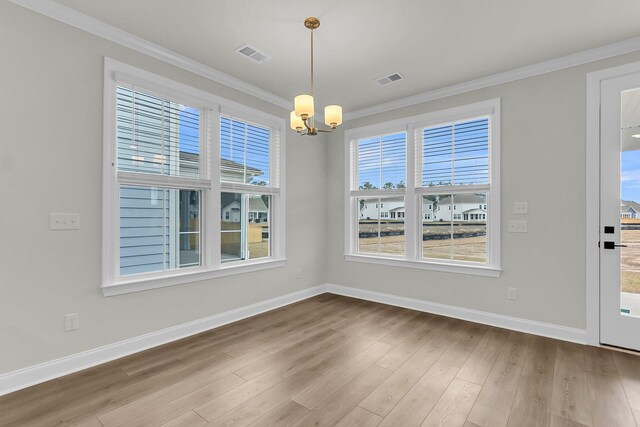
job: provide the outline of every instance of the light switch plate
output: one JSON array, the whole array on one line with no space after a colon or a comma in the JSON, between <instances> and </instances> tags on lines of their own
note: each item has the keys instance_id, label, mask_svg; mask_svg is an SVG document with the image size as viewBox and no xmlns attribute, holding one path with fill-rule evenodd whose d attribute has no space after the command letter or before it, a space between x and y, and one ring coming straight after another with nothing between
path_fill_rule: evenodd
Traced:
<instances>
[{"instance_id":1,"label":"light switch plate","mask_svg":"<svg viewBox=\"0 0 640 427\"><path fill-rule=\"evenodd\" d=\"M50 213L50 230L77 230L80 228L79 219L79 213Z\"/></svg>"},{"instance_id":2,"label":"light switch plate","mask_svg":"<svg viewBox=\"0 0 640 427\"><path fill-rule=\"evenodd\" d=\"M527 233L527 221L521 220L510 220L508 223L508 231L514 233Z\"/></svg>"},{"instance_id":3,"label":"light switch plate","mask_svg":"<svg viewBox=\"0 0 640 427\"><path fill-rule=\"evenodd\" d=\"M527 215L528 213L528 202L515 202L514 204L514 208L513 213L516 215Z\"/></svg>"}]
</instances>

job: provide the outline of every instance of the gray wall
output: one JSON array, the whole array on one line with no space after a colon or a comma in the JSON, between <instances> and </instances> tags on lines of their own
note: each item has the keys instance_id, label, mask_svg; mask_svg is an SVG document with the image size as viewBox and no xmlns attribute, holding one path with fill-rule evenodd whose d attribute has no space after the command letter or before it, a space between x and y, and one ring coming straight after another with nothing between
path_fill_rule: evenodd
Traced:
<instances>
[{"instance_id":1,"label":"gray wall","mask_svg":"<svg viewBox=\"0 0 640 427\"><path fill-rule=\"evenodd\" d=\"M288 118L288 112L245 94L215 83L6 2L0 2L1 101L0 106L0 206L0 374L198 319L324 283L326 246L325 173L326 144L317 140L299 139L292 133L287 134L286 157L287 224L286 228L287 262L285 267L121 296L105 298L101 292L101 215L103 84L103 56L109 57L279 116ZM79 212L81 227L80 231L54 232L48 230L49 212ZM64 314L80 312L81 330L63 333ZM297 269L302 269L302 279L296 279Z\"/></svg>"},{"instance_id":2,"label":"gray wall","mask_svg":"<svg viewBox=\"0 0 640 427\"><path fill-rule=\"evenodd\" d=\"M579 328L585 328L585 75L590 71L639 60L640 53L578 67L352 121L327 139L298 139L290 132L286 146L287 236L287 265L282 268L108 298L101 294L101 181L103 56L106 56L285 118L289 113L255 98L5 2L0 2L0 43L1 65L0 142L0 343L0 374L212 315L327 282ZM497 97L502 98L502 276L498 279L346 262L343 257L344 171L343 130ZM505 226L515 201L529 201L529 234L508 234ZM48 212L79 212L82 229L70 232L48 231ZM63 333L63 314L75 312L81 314L81 330ZM506 287L518 288L518 301L506 300ZM302 279L296 279L297 270L302 269Z\"/></svg>"},{"instance_id":3,"label":"gray wall","mask_svg":"<svg viewBox=\"0 0 640 427\"><path fill-rule=\"evenodd\" d=\"M327 282L473 309L583 329L586 323L585 231L586 223L585 178L586 76L588 72L639 60L640 54L636 53L577 67L346 122L330 139L327 167L328 185L328 213ZM501 179L502 189L501 226L502 274L500 278L493 278L364 264L344 261L344 130L499 97L501 101ZM528 234L508 234L506 224L509 219L526 219L511 215L515 201L529 201ZM517 288L518 301L507 301L507 289L510 285Z\"/></svg>"}]
</instances>

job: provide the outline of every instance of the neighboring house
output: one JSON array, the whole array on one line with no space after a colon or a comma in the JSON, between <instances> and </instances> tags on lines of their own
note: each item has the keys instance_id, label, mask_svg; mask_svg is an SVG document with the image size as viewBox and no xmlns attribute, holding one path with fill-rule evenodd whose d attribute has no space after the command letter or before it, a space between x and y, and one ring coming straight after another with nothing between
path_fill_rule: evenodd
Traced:
<instances>
[{"instance_id":1,"label":"neighboring house","mask_svg":"<svg viewBox=\"0 0 640 427\"><path fill-rule=\"evenodd\" d=\"M197 234L198 210L195 204L189 204L186 198L173 197L167 193L167 202L163 216L162 190L137 187L128 187L122 186L120 199L121 211L120 226L121 231L120 248L121 275L142 273L161 269L164 263L166 268L190 265L194 259L197 264L200 252L194 252L189 245L190 240L172 238L175 229L182 223L180 232L190 232L192 228ZM221 159L222 178L226 181L246 183L263 174L259 169L251 168L229 160ZM179 156L179 172L182 177L198 177L199 158L197 154L180 151ZM268 222L268 209L261 199L251 198L249 218L257 222ZM233 222L240 222L241 214L239 202L222 208L222 220L228 214ZM163 241L167 242L172 256L166 257L163 251ZM162 217L174 219L166 223L163 234ZM188 218L180 218L180 213L188 215ZM140 224L147 224L146 228L140 228Z\"/></svg>"},{"instance_id":2,"label":"neighboring house","mask_svg":"<svg viewBox=\"0 0 640 427\"><path fill-rule=\"evenodd\" d=\"M265 203L262 197L249 197L249 209L248 214L249 222L262 223L267 223L268 221L269 208Z\"/></svg>"},{"instance_id":3,"label":"neighboring house","mask_svg":"<svg viewBox=\"0 0 640 427\"><path fill-rule=\"evenodd\" d=\"M268 216L269 210L263 199L260 197L249 197L248 217L249 222L262 223L268 222ZM242 215L240 201L235 200L227 205L222 207L222 215L221 219L226 222L234 222L236 223L241 222Z\"/></svg>"},{"instance_id":4,"label":"neighboring house","mask_svg":"<svg viewBox=\"0 0 640 427\"><path fill-rule=\"evenodd\" d=\"M433 213L431 221L435 222L446 221L470 221L474 222L481 221L486 221L487 216L487 206L486 197L475 194L460 194L453 196L453 203L450 196L441 197L436 201L432 201L434 206ZM427 218L423 221L429 221Z\"/></svg>"},{"instance_id":5,"label":"neighboring house","mask_svg":"<svg viewBox=\"0 0 640 427\"><path fill-rule=\"evenodd\" d=\"M620 218L636 219L640 218L640 204L632 201L621 200L620 213Z\"/></svg>"},{"instance_id":6,"label":"neighboring house","mask_svg":"<svg viewBox=\"0 0 640 427\"><path fill-rule=\"evenodd\" d=\"M431 196L423 199L422 213L424 222L459 221L463 222L467 221L469 222L486 221L487 215L487 210L486 197L474 194L462 194L454 196L454 202L452 205L451 196L440 197L438 196ZM375 199L365 200L360 202L360 219L366 219L375 220L379 219L384 220L404 219L405 215L404 198L386 198L384 199Z\"/></svg>"}]
</instances>

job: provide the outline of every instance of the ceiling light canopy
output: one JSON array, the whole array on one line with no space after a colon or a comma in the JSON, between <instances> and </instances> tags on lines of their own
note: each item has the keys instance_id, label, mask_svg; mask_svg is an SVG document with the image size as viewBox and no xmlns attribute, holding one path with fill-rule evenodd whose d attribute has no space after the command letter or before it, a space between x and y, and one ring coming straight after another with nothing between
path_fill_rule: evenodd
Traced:
<instances>
[{"instance_id":1,"label":"ceiling light canopy","mask_svg":"<svg viewBox=\"0 0 640 427\"><path fill-rule=\"evenodd\" d=\"M311 68L310 90L309 94L303 94L299 95L294 98L294 110L290 114L290 127L302 135L316 135L320 132L330 132L336 129L342 122L342 107L338 105L329 105L324 108L324 120L329 129L319 129L315 127L313 118L315 114L314 101L314 46L313 31L320 26L319 18L309 17L304 22L305 27L309 29L311 34Z\"/></svg>"}]
</instances>

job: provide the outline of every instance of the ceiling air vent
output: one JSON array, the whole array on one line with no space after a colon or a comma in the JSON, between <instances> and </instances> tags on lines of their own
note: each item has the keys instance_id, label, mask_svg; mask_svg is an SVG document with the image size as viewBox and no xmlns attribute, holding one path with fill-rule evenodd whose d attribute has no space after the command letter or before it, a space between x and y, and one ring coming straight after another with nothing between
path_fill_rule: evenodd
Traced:
<instances>
[{"instance_id":1,"label":"ceiling air vent","mask_svg":"<svg viewBox=\"0 0 640 427\"><path fill-rule=\"evenodd\" d=\"M235 52L239 54L256 62L261 63L267 61L271 57L265 53L260 51L256 48L248 44L245 44L236 49L235 48Z\"/></svg>"},{"instance_id":2,"label":"ceiling air vent","mask_svg":"<svg viewBox=\"0 0 640 427\"><path fill-rule=\"evenodd\" d=\"M404 79L403 75L399 73L394 73L389 75L375 79L376 82L380 85L385 85Z\"/></svg>"}]
</instances>

